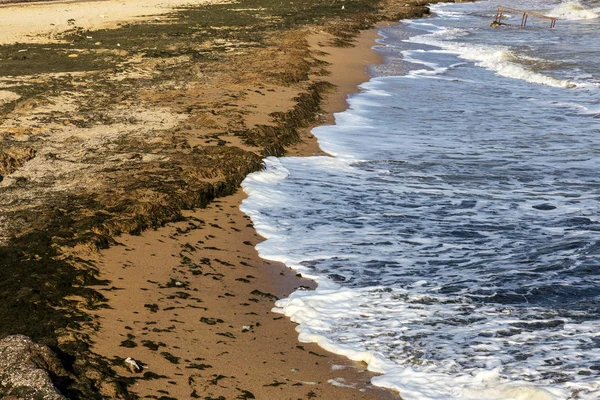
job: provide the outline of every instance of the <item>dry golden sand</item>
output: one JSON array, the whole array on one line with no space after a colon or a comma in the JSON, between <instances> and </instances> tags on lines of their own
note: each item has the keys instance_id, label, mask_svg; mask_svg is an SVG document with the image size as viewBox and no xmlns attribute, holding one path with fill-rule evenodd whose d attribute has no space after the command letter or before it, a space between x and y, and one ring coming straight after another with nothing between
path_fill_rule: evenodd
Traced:
<instances>
[{"instance_id":1,"label":"dry golden sand","mask_svg":"<svg viewBox=\"0 0 600 400\"><path fill-rule=\"evenodd\" d=\"M60 34L76 27L89 30L118 28L119 23L152 19L167 21L166 14L175 8L187 5L194 5L218 3L222 3L226 0L102 0L98 1L85 1L37 2L0 5L1 25L0 45L18 42L23 43L52 43L60 40Z\"/></svg>"},{"instance_id":2,"label":"dry golden sand","mask_svg":"<svg viewBox=\"0 0 600 400\"><path fill-rule=\"evenodd\" d=\"M261 399L348 398L377 399L398 398L397 394L372 387L369 383L372 373L365 371L366 366L325 352L315 345L299 343L292 323L271 311L275 297L284 297L300 286L314 287L314 283L296 277L294 272L280 264L260 259L254 247L261 239L255 232L249 219L238 208L245 195L240 189L235 195L217 200L204 209L186 213L184 221L136 236L127 236L116 239L122 244L101 252L96 262L101 272L100 278L111 281L108 286L99 288L107 298L110 308L96 311L101 327L94 337L94 352L116 361L131 357L145 365L142 373L132 373L122 366L115 369L124 376L139 378L129 389L141 397L200 398L256 398ZM356 85L368 79L364 65L379 62L379 56L371 49L377 31L362 32L353 48L334 48L325 46L329 38L326 34L314 34L311 39L312 48L328 53L320 57L328 63L332 75L326 78L339 89L325 100L325 109L329 114L346 109L346 94L357 90ZM289 153L296 155L311 155L321 152L313 136L306 132L303 142L293 147ZM266 110L272 100L268 94L263 99Z\"/></svg>"}]
</instances>

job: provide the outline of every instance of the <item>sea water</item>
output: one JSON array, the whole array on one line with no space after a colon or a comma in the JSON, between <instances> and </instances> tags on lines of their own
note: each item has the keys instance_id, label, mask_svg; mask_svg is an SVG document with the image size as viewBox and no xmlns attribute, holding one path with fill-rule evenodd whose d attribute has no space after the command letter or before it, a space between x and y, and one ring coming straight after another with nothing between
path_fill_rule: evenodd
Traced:
<instances>
[{"instance_id":1,"label":"sea water","mask_svg":"<svg viewBox=\"0 0 600 400\"><path fill-rule=\"evenodd\" d=\"M477 3L443 4L432 7L433 16L383 29L380 49L387 61L371 69L372 79L361 86L361 92L349 98L349 110L335 115L335 125L313 129L322 148L334 157L267 158L265 171L250 175L242 185L249 197L242 206L266 241L257 246L261 257L281 261L320 283L316 291L299 291L276 303L277 310L298 323L299 339L368 364L370 370L383 373L372 381L377 385L397 390L405 400L422 399L600 399L600 62L600 2L493 0ZM526 28L520 29L521 14L508 12L503 22L517 26L489 27L499 4L534 10L559 18L555 29L549 29L547 20L530 18Z\"/></svg>"}]
</instances>

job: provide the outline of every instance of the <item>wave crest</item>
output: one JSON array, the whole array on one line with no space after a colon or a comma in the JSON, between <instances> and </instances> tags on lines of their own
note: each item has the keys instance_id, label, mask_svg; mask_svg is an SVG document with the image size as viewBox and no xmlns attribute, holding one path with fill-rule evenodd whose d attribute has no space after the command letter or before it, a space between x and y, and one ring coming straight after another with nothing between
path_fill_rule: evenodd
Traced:
<instances>
[{"instance_id":1,"label":"wave crest","mask_svg":"<svg viewBox=\"0 0 600 400\"><path fill-rule=\"evenodd\" d=\"M567 20L584 20L595 19L600 17L600 13L595 9L587 8L577 1L568 1L570 2L563 3L557 7L551 10L548 14L549 16Z\"/></svg>"}]
</instances>

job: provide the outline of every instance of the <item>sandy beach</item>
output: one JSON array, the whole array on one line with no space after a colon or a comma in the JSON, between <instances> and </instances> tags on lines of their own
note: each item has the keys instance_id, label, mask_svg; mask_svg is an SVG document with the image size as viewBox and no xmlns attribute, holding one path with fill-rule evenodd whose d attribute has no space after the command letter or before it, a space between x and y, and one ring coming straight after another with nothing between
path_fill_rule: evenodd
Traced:
<instances>
[{"instance_id":1,"label":"sandy beach","mask_svg":"<svg viewBox=\"0 0 600 400\"><path fill-rule=\"evenodd\" d=\"M369 385L371 375L362 365L328 354L313 344L299 344L292 323L271 311L275 299L283 297L299 287L313 288L314 284L298 277L282 265L260 259L253 247L262 239L256 235L249 220L238 208L245 194L240 190L233 195L212 202L207 208L184 214L184 221L137 236L120 237L118 245L101 252L96 262L101 273L99 278L110 281L110 288L97 288L107 297L110 308L97 311L101 329L94 335L93 351L120 364L128 356L141 361L145 367L143 372L131 373L124 364L118 368L120 374L136 379L130 390L141 397L166 395L175 398L211 397L238 398L358 398L371 399L398 398L391 393ZM321 32L311 36L312 51L323 51L322 59L341 72L331 75L331 81L338 89L326 98L323 119L329 120L332 112L344 110L346 95L367 78L365 67L380 60L372 49L377 30L365 31L356 39L356 47L342 49L325 46L331 38ZM307 128L301 143L291 150L292 155L311 155L319 151Z\"/></svg>"},{"instance_id":2,"label":"sandy beach","mask_svg":"<svg viewBox=\"0 0 600 400\"><path fill-rule=\"evenodd\" d=\"M88 30L109 29L115 29L124 23L138 22L147 20L167 22L169 18L166 14L178 7L205 4L219 4L219 0L137 0L117 1L113 0L91 1L79 1L69 0L63 1L29 2L16 5L17 2L5 3L0 2L1 13L3 20L0 44L23 43L50 43L63 41L61 35L67 31L76 28Z\"/></svg>"},{"instance_id":3,"label":"sandy beach","mask_svg":"<svg viewBox=\"0 0 600 400\"><path fill-rule=\"evenodd\" d=\"M260 169L263 156L320 154L311 126L332 122L332 113L346 109L346 96L368 79L364 66L381 61L373 49L377 23L424 15L428 10L419 2L410 3L388 0L375 5L365 0L323 6L316 0L303 0L290 7L273 0L249 1L246 8L229 2L132 1L52 2L1 5L0 14L6 29L0 49L0 126L3 144L0 150L0 266L4 306L0 311L0 338L24 334L57 356L56 369L46 370L48 363L31 367L53 377L50 390L74 398L299 398L398 398L398 394L371 387L365 366L328 354L314 345L298 343L293 323L271 311L274 301L301 287L315 287L283 266L259 259L254 247L261 239L238 207L244 196L239 186L247 174ZM0 395L14 395L10 385ZM139 369L124 361L135 359Z\"/></svg>"}]
</instances>

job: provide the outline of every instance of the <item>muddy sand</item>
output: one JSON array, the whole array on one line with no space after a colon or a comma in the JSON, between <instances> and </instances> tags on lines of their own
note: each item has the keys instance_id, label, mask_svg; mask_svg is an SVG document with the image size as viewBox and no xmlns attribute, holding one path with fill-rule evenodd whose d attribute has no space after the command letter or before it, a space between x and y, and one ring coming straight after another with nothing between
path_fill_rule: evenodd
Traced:
<instances>
[{"instance_id":1,"label":"muddy sand","mask_svg":"<svg viewBox=\"0 0 600 400\"><path fill-rule=\"evenodd\" d=\"M314 286L280 265L259 259L253 247L260 239L238 207L243 196L238 187L247 174L260 169L265 155L311 155L320 151L308 129L316 124L331 122L330 113L344 109L346 95L365 79L364 66L379 60L372 50L375 23L425 15L427 8L417 1L343 1L297 0L292 3L273 0L162 2L133 0L117 2L50 2L0 6L0 18L10 28L0 47L0 308L0 338L21 333L52 350L63 366L50 374L57 390L70 398L334 398L386 398L397 395L371 387L365 367L328 354L314 346L298 343L293 324L271 311L274 300L301 286ZM127 368L126 357L135 358L144 368L134 373ZM28 26L19 20L19 15L36 16ZM10 386L4 386L0 395L16 394Z\"/></svg>"}]
</instances>

